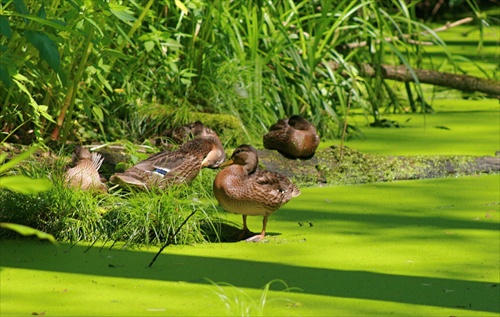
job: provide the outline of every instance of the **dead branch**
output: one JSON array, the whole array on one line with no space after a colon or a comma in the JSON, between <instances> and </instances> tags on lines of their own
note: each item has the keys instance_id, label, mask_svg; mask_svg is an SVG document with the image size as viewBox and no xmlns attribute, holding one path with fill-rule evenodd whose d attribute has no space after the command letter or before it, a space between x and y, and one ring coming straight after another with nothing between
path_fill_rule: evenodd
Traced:
<instances>
[{"instance_id":1,"label":"dead branch","mask_svg":"<svg viewBox=\"0 0 500 317\"><path fill-rule=\"evenodd\" d=\"M406 34L399 37L397 36L383 38L385 42L392 42L398 39L402 38L406 39L407 42L411 44L420 45L431 46L435 43L428 41L419 41L411 39L411 35ZM438 28L431 30L435 33L441 32L460 25L474 21L472 17L468 17L454 22L448 22L444 25ZM343 46L343 48L347 48L351 49L360 47L364 47L368 45L368 41L361 41L363 42L351 43ZM429 34L431 31L424 31L420 34ZM376 43L380 43L380 39L374 42Z\"/></svg>"},{"instance_id":2,"label":"dead branch","mask_svg":"<svg viewBox=\"0 0 500 317\"><path fill-rule=\"evenodd\" d=\"M494 80L475 77L467 75L460 75L430 70L413 69L419 83L435 85L459 90L467 92L481 92L499 98L500 96L500 83ZM384 65L380 65L380 74L385 79L394 80L402 82L415 82L416 80L408 68L403 65L398 66ZM377 71L372 65L366 64L361 64L358 68L360 77L373 77L377 76ZM327 66L334 70L341 70L341 65L335 62L329 62ZM350 76L346 71L342 71L343 76Z\"/></svg>"}]
</instances>

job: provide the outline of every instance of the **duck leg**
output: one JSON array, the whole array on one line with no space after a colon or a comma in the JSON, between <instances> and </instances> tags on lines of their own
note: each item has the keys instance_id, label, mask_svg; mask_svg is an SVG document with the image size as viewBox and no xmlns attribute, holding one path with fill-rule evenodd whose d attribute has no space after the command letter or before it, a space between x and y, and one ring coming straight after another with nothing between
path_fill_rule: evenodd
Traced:
<instances>
[{"instance_id":1,"label":"duck leg","mask_svg":"<svg viewBox=\"0 0 500 317\"><path fill-rule=\"evenodd\" d=\"M263 225L262 232L258 235L253 236L245 240L248 242L259 242L263 240L265 236L266 227L267 225L268 217L266 214L263 219ZM244 228L246 225L246 218L243 219L245 219L244 224Z\"/></svg>"},{"instance_id":2,"label":"duck leg","mask_svg":"<svg viewBox=\"0 0 500 317\"><path fill-rule=\"evenodd\" d=\"M245 238L245 236L247 236L250 231L248 228L247 223L247 215L242 215L243 223L243 228L241 233L239 234L238 239L239 240L241 240Z\"/></svg>"}]
</instances>

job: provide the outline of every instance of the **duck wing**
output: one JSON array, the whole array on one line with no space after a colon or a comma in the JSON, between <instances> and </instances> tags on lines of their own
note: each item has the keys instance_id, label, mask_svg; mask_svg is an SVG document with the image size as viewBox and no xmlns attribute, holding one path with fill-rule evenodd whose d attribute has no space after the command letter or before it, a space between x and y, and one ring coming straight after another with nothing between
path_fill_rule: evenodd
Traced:
<instances>
[{"instance_id":1,"label":"duck wing","mask_svg":"<svg viewBox=\"0 0 500 317\"><path fill-rule=\"evenodd\" d=\"M259 170L253 174L249 175L247 181L246 179L247 184L251 184L249 192L253 197L254 200L259 201L270 206L276 206L278 208L288 202L291 198L299 195L301 190L284 175L265 170Z\"/></svg>"}]
</instances>

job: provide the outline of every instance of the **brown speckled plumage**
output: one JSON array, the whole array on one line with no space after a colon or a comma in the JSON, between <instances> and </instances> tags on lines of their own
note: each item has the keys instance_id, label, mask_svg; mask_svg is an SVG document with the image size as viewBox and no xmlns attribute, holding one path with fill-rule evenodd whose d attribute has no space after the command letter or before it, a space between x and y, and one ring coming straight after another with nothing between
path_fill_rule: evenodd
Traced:
<instances>
[{"instance_id":1,"label":"brown speckled plumage","mask_svg":"<svg viewBox=\"0 0 500 317\"><path fill-rule=\"evenodd\" d=\"M103 161L103 159L99 153L94 152L92 153L86 148L79 146L75 148L73 156L73 167L67 170L65 177L65 181L68 186L74 189L89 190L93 190L107 192L107 188L101 181L98 171Z\"/></svg>"},{"instance_id":2,"label":"brown speckled plumage","mask_svg":"<svg viewBox=\"0 0 500 317\"><path fill-rule=\"evenodd\" d=\"M150 189L156 187L163 189L173 184L188 183L192 181L198 174L202 168L217 168L225 159L225 153L220 140L216 133L210 129L197 122L194 131L195 138L181 145L177 150L172 152L168 151L158 153L145 160L138 163L134 166L123 173L116 173L110 179L112 183L144 189Z\"/></svg>"},{"instance_id":3,"label":"brown speckled plumage","mask_svg":"<svg viewBox=\"0 0 500 317\"><path fill-rule=\"evenodd\" d=\"M257 170L258 162L258 157L257 152L251 145L240 145L234 152L230 160L229 160L221 166L230 165L219 172L214 181L213 190L216 198L224 210L232 213L241 214L243 217L243 235L248 232L246 221L247 216L263 216L263 228L260 234L246 240L258 242L264 238L268 217L294 197L300 194L299 188L283 175L269 171L263 170Z\"/></svg>"},{"instance_id":4,"label":"brown speckled plumage","mask_svg":"<svg viewBox=\"0 0 500 317\"><path fill-rule=\"evenodd\" d=\"M264 148L272 150L276 150L285 156L291 158L311 158L315 153L320 141L319 137L314 126L309 121L299 116L295 115L287 119L282 119L270 127L270 131L263 136Z\"/></svg>"}]
</instances>

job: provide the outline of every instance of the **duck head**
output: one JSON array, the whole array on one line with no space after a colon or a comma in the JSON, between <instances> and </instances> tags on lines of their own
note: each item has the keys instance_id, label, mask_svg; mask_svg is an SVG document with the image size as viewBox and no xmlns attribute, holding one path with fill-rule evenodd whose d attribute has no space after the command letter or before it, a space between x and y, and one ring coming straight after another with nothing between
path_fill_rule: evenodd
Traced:
<instances>
[{"instance_id":1,"label":"duck head","mask_svg":"<svg viewBox=\"0 0 500 317\"><path fill-rule=\"evenodd\" d=\"M79 161L86 160L91 160L92 156L90 150L81 146L77 146L74 150L72 157L73 166L74 165L76 165Z\"/></svg>"},{"instance_id":2,"label":"duck head","mask_svg":"<svg viewBox=\"0 0 500 317\"><path fill-rule=\"evenodd\" d=\"M223 167L231 165L241 165L249 175L250 174L254 173L257 169L259 161L257 152L255 148L247 144L243 144L245 145L241 145L235 149L230 159L224 163L219 166Z\"/></svg>"},{"instance_id":3,"label":"duck head","mask_svg":"<svg viewBox=\"0 0 500 317\"><path fill-rule=\"evenodd\" d=\"M199 138L203 139L211 145L211 149L205 157L202 162L202 168L208 168L215 169L219 167L226 159L226 155L224 149L220 140L218 136L214 131L209 128L204 126L201 122L198 121L194 123L193 132L195 138Z\"/></svg>"},{"instance_id":4,"label":"duck head","mask_svg":"<svg viewBox=\"0 0 500 317\"><path fill-rule=\"evenodd\" d=\"M310 128L311 126L310 122L302 117L297 115L292 115L288 120L288 124L297 130L306 130Z\"/></svg>"}]
</instances>

